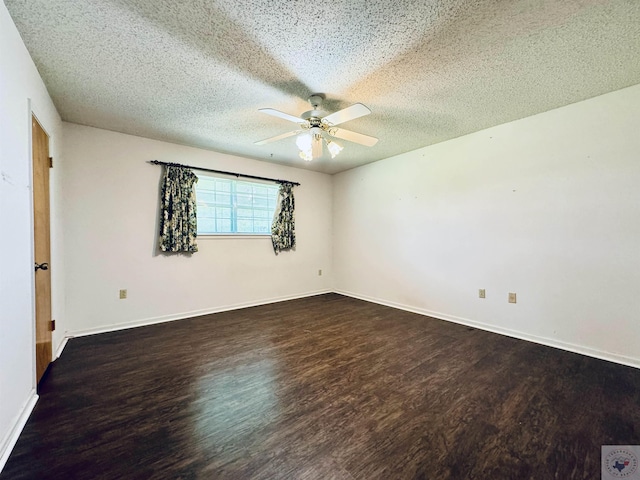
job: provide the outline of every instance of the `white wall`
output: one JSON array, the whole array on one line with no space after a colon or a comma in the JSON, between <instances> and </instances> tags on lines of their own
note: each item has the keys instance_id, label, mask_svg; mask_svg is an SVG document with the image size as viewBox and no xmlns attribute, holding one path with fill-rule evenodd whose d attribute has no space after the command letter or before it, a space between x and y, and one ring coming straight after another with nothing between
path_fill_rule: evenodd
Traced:
<instances>
[{"instance_id":1,"label":"white wall","mask_svg":"<svg viewBox=\"0 0 640 480\"><path fill-rule=\"evenodd\" d=\"M345 172L334 177L334 282L337 290L348 294L601 357L640 366L640 247L640 85L506 124ZM517 292L517 305L507 303L508 292ZM478 299L479 288L486 288L486 300Z\"/></svg>"},{"instance_id":2,"label":"white wall","mask_svg":"<svg viewBox=\"0 0 640 480\"><path fill-rule=\"evenodd\" d=\"M0 470L35 400L35 383L33 265L33 238L31 182L31 133L30 106L51 139L50 150L60 167L51 172L52 256L50 260L53 279L52 290L53 314L60 327L53 337L54 352L62 340L64 327L64 276L61 267L61 232L56 227L60 213L59 187L61 162L58 138L61 130L61 120L4 4L0 1L0 326L2 330L0 334Z\"/></svg>"},{"instance_id":3,"label":"white wall","mask_svg":"<svg viewBox=\"0 0 640 480\"><path fill-rule=\"evenodd\" d=\"M68 287L67 310L69 331L76 334L193 315L328 291L331 286L331 218L332 180L328 175L82 126L63 123L66 170L64 184L65 269ZM274 254L269 237L253 238L198 238L199 251L191 256L156 254L159 191L162 168L146 163L153 159L301 182L301 186L295 188L297 251ZM118 298L119 289L128 289L128 297L125 301Z\"/></svg>"}]
</instances>

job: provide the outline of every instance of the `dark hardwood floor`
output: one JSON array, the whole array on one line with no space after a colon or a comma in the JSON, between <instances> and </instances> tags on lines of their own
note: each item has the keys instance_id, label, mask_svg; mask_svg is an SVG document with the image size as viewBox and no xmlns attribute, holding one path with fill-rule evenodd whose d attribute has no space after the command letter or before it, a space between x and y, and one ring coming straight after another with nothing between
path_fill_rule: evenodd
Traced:
<instances>
[{"instance_id":1,"label":"dark hardwood floor","mask_svg":"<svg viewBox=\"0 0 640 480\"><path fill-rule=\"evenodd\" d=\"M601 444L640 444L640 370L630 368L337 295L331 294L71 340L41 386L41 397L5 468L0 479L439 479L599 479Z\"/></svg>"}]
</instances>

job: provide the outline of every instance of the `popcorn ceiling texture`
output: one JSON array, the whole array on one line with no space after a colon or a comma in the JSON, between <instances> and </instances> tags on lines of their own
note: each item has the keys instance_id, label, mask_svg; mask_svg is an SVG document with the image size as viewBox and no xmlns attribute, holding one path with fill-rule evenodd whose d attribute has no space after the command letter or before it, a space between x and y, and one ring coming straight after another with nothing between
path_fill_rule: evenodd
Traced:
<instances>
[{"instance_id":1,"label":"popcorn ceiling texture","mask_svg":"<svg viewBox=\"0 0 640 480\"><path fill-rule=\"evenodd\" d=\"M138 0L4 0L64 121L71 122L279 163L333 173L640 83L640 0L338 0L330 2L308 2L285 0ZM272 107L297 116L311 108L305 99L315 91L327 94L324 110L331 112L361 101L374 113L344 124L345 128L381 139L372 149L341 140L345 150L333 160L326 156L308 163L298 157L294 137L260 147L252 143L296 128L293 124L258 112L258 108Z\"/></svg>"}]
</instances>

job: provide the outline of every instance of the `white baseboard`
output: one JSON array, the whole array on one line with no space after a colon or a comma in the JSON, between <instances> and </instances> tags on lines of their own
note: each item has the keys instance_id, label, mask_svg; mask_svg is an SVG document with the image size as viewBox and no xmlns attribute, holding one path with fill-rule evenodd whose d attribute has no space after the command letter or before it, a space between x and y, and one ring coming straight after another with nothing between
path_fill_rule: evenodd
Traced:
<instances>
[{"instance_id":1,"label":"white baseboard","mask_svg":"<svg viewBox=\"0 0 640 480\"><path fill-rule=\"evenodd\" d=\"M629 357L592 348L528 334L523 332L507 329L488 324L450 315L372 297L342 290L334 290L335 293L370 302L394 308L451 322L531 342L604 360L636 368L640 368L640 358Z\"/></svg>"},{"instance_id":2,"label":"white baseboard","mask_svg":"<svg viewBox=\"0 0 640 480\"><path fill-rule=\"evenodd\" d=\"M326 289L306 293L218 307L138 320L89 329L69 332L57 351L57 359L60 355L69 338L85 336L162 323L204 315L275 303L329 293L335 293L386 306L459 324L531 342L600 359L640 369L640 358L629 357L588 347L530 334L464 318L386 300L339 289L334 290Z\"/></svg>"},{"instance_id":3,"label":"white baseboard","mask_svg":"<svg viewBox=\"0 0 640 480\"><path fill-rule=\"evenodd\" d=\"M66 334L65 335L65 336L60 344L57 349L55 355L55 359L57 359L61 357L63 351L67 344L70 337Z\"/></svg>"},{"instance_id":4,"label":"white baseboard","mask_svg":"<svg viewBox=\"0 0 640 480\"><path fill-rule=\"evenodd\" d=\"M30 392L30 393L24 406L11 430L0 445L0 473L1 473L8 460L11 453L24 427L38 400L38 396L35 389Z\"/></svg>"},{"instance_id":5,"label":"white baseboard","mask_svg":"<svg viewBox=\"0 0 640 480\"><path fill-rule=\"evenodd\" d=\"M260 301L242 303L192 311L175 314L137 320L88 329L68 332L68 338L79 337L97 334L162 323L210 314L218 313L280 302L324 294L333 292L329 289L325 289L316 291L293 295L260 300Z\"/></svg>"}]
</instances>

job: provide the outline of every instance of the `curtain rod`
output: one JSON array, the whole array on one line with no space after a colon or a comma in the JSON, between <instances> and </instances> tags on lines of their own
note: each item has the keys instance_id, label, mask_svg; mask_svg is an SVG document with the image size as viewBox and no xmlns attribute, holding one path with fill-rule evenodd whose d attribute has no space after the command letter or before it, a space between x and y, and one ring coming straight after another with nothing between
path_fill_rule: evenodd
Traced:
<instances>
[{"instance_id":1,"label":"curtain rod","mask_svg":"<svg viewBox=\"0 0 640 480\"><path fill-rule=\"evenodd\" d=\"M156 165L160 165L177 167L203 171L240 177L261 180L269 181L282 184L284 183L299 186L300 183L291 181L250 175L218 170L205 168L197 167L175 163L165 162L160 161L156 160L150 160L149 163Z\"/></svg>"}]
</instances>

